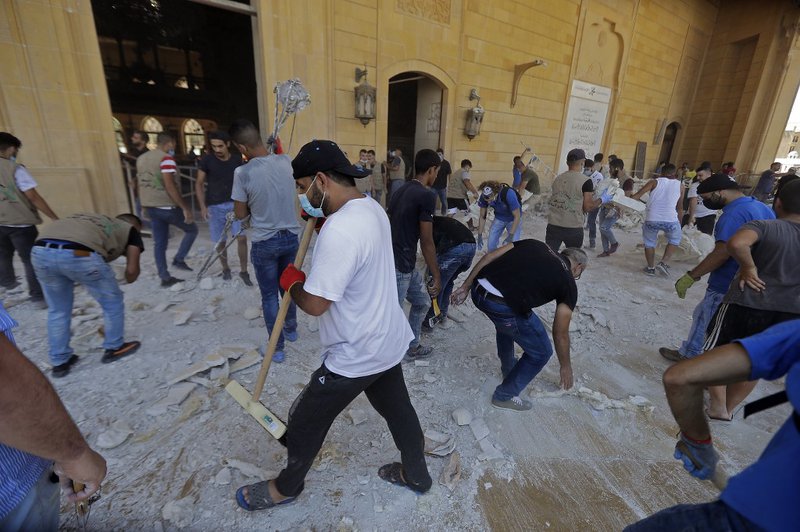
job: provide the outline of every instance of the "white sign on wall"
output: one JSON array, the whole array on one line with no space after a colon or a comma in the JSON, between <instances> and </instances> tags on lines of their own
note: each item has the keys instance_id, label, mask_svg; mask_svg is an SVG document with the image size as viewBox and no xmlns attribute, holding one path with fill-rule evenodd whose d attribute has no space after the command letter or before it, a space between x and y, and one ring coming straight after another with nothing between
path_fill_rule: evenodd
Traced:
<instances>
[{"instance_id":1,"label":"white sign on wall","mask_svg":"<svg viewBox=\"0 0 800 532\"><path fill-rule=\"evenodd\" d=\"M587 157L593 157L595 153L600 152L608 111L611 94L610 88L574 80L572 86L561 153L558 162L559 173L567 170L566 155L572 148L582 148L586 153Z\"/></svg>"}]
</instances>

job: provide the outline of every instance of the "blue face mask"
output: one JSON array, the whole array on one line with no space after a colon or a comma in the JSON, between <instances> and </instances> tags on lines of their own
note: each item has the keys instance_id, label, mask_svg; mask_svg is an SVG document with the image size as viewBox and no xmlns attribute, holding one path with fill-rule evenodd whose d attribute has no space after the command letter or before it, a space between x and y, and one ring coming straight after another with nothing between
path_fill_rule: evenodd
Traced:
<instances>
[{"instance_id":1,"label":"blue face mask","mask_svg":"<svg viewBox=\"0 0 800 532\"><path fill-rule=\"evenodd\" d=\"M174 156L175 152L174 148L167 151L167 152L170 156Z\"/></svg>"},{"instance_id":2,"label":"blue face mask","mask_svg":"<svg viewBox=\"0 0 800 532\"><path fill-rule=\"evenodd\" d=\"M324 218L325 215L322 209L322 205L324 204L324 200L326 196L326 192L323 193L323 196L319 207L312 206L307 196L307 193L313 185L316 179L316 176L305 193L299 195L300 204L304 211L310 216L316 218Z\"/></svg>"},{"instance_id":3,"label":"blue face mask","mask_svg":"<svg viewBox=\"0 0 800 532\"><path fill-rule=\"evenodd\" d=\"M12 162L15 162L16 160L16 156L12 156L8 159Z\"/></svg>"}]
</instances>

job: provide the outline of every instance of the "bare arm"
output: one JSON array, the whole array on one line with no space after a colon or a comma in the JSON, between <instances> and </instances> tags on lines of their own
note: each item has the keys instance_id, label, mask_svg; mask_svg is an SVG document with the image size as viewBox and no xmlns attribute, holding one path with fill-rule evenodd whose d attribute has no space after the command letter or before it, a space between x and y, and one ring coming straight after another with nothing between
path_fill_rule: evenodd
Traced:
<instances>
[{"instance_id":1,"label":"bare arm","mask_svg":"<svg viewBox=\"0 0 800 532\"><path fill-rule=\"evenodd\" d=\"M553 339L556 353L560 366L560 384L563 389L570 389L573 385L573 374L571 366L570 349L569 324L572 316L572 310L566 303L559 303L556 308L553 325Z\"/></svg>"},{"instance_id":2,"label":"bare arm","mask_svg":"<svg viewBox=\"0 0 800 532\"><path fill-rule=\"evenodd\" d=\"M125 279L128 284L135 282L140 274L140 261L141 249L138 247L129 245L126 249L126 262Z\"/></svg>"},{"instance_id":3,"label":"bare arm","mask_svg":"<svg viewBox=\"0 0 800 532\"><path fill-rule=\"evenodd\" d=\"M290 289L290 293L293 301L298 307L306 313L313 316L319 316L325 313L329 308L332 303L331 301L316 295L306 292L303 287L303 283L295 283Z\"/></svg>"},{"instance_id":4,"label":"bare arm","mask_svg":"<svg viewBox=\"0 0 800 532\"><path fill-rule=\"evenodd\" d=\"M481 235L483 234L484 227L487 214L488 210L486 207L481 207L479 213L478 234Z\"/></svg>"},{"instance_id":5,"label":"bare arm","mask_svg":"<svg viewBox=\"0 0 800 532\"><path fill-rule=\"evenodd\" d=\"M239 201L234 201L234 214L237 220L242 220L246 218L250 213L248 208L247 203Z\"/></svg>"},{"instance_id":6,"label":"bare arm","mask_svg":"<svg viewBox=\"0 0 800 532\"><path fill-rule=\"evenodd\" d=\"M696 196L689 199L689 217L688 224L690 225L694 224L695 220L695 214L698 202L698 197Z\"/></svg>"},{"instance_id":7,"label":"bare arm","mask_svg":"<svg viewBox=\"0 0 800 532\"><path fill-rule=\"evenodd\" d=\"M473 194L477 199L478 195L478 191L477 190L472 183L470 179L465 179L463 180L464 184L469 191L473 193Z\"/></svg>"},{"instance_id":8,"label":"bare arm","mask_svg":"<svg viewBox=\"0 0 800 532\"><path fill-rule=\"evenodd\" d=\"M684 186L681 183L680 190L680 195L676 207L679 223L682 219L684 214L683 202L686 191Z\"/></svg>"},{"instance_id":9,"label":"bare arm","mask_svg":"<svg viewBox=\"0 0 800 532\"><path fill-rule=\"evenodd\" d=\"M516 234L517 229L519 225L521 218L521 213L520 209L516 209L512 211L513 219L512 226L510 231L510 235L512 235Z\"/></svg>"},{"instance_id":10,"label":"bare arm","mask_svg":"<svg viewBox=\"0 0 800 532\"><path fill-rule=\"evenodd\" d=\"M424 258L427 266L433 278L433 286L429 288L429 292L432 296L436 296L441 288L441 278L436 253L435 245L433 239L433 224L430 222L419 222L420 232L420 240L422 252Z\"/></svg>"},{"instance_id":11,"label":"bare arm","mask_svg":"<svg viewBox=\"0 0 800 532\"><path fill-rule=\"evenodd\" d=\"M53 220L57 220L59 218L50 207L46 201L39 195L35 188L31 188L23 192L23 193L39 211L43 212L46 215Z\"/></svg>"},{"instance_id":12,"label":"bare arm","mask_svg":"<svg viewBox=\"0 0 800 532\"><path fill-rule=\"evenodd\" d=\"M699 280L702 276L715 270L722 266L730 257L726 244L723 242L716 242L713 250L696 266L687 273L696 280Z\"/></svg>"},{"instance_id":13,"label":"bare arm","mask_svg":"<svg viewBox=\"0 0 800 532\"><path fill-rule=\"evenodd\" d=\"M77 495L84 500L97 490L106 473L105 460L90 448L47 379L4 335L0 333L0 410L3 414L0 418L0 442L25 452L56 462L56 472L64 479L72 479L87 485L85 490Z\"/></svg>"},{"instance_id":14,"label":"bare arm","mask_svg":"<svg viewBox=\"0 0 800 532\"><path fill-rule=\"evenodd\" d=\"M631 197L634 199L641 201L641 198L644 194L649 192L654 189L657 184L657 180L651 179L641 188L635 193Z\"/></svg>"},{"instance_id":15,"label":"bare arm","mask_svg":"<svg viewBox=\"0 0 800 532\"><path fill-rule=\"evenodd\" d=\"M715 385L725 385L748 380L751 370L751 363L746 351L741 345L733 343L721 346L692 359L679 362L668 369L663 378L667 399L673 414L682 432L687 436L696 440L706 440L710 438L710 431L703 409L703 392L705 387Z\"/></svg>"},{"instance_id":16,"label":"bare arm","mask_svg":"<svg viewBox=\"0 0 800 532\"><path fill-rule=\"evenodd\" d=\"M757 269L752 256L751 247L760 240L758 233L748 228L741 228L730 239L727 244L727 251L736 261L740 267L737 277L739 278L739 290L744 291L745 285L758 292L763 291L766 287L765 283L758 277Z\"/></svg>"},{"instance_id":17,"label":"bare arm","mask_svg":"<svg viewBox=\"0 0 800 532\"><path fill-rule=\"evenodd\" d=\"M206 173L202 170L198 169L196 181L195 186L195 192L203 219L208 220L208 213L206 204L205 199L205 189Z\"/></svg>"},{"instance_id":18,"label":"bare arm","mask_svg":"<svg viewBox=\"0 0 800 532\"><path fill-rule=\"evenodd\" d=\"M602 198L594 199L593 196L593 192L583 192L583 200L582 209L584 213L586 213L598 207L602 204Z\"/></svg>"}]
</instances>

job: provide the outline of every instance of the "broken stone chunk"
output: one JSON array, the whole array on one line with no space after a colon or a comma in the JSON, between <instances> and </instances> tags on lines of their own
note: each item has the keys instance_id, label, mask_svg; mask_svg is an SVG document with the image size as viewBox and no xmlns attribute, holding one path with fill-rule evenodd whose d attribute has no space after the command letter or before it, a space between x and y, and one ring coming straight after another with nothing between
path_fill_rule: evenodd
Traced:
<instances>
[{"instance_id":1,"label":"broken stone chunk","mask_svg":"<svg viewBox=\"0 0 800 532\"><path fill-rule=\"evenodd\" d=\"M168 407L178 405L185 400L188 396L197 386L195 383L183 382L170 387L167 396L156 403L146 410L146 413L152 416L158 416L167 412Z\"/></svg>"},{"instance_id":2,"label":"broken stone chunk","mask_svg":"<svg viewBox=\"0 0 800 532\"><path fill-rule=\"evenodd\" d=\"M102 449L112 449L119 446L124 443L133 432L130 426L123 421L116 421L105 431L100 434L99 435L96 441L96 446Z\"/></svg>"},{"instance_id":3,"label":"broken stone chunk","mask_svg":"<svg viewBox=\"0 0 800 532\"><path fill-rule=\"evenodd\" d=\"M192 316L192 310L175 310L174 313L173 324L177 326L185 325L189 321Z\"/></svg>"},{"instance_id":4,"label":"broken stone chunk","mask_svg":"<svg viewBox=\"0 0 800 532\"><path fill-rule=\"evenodd\" d=\"M223 467L217 474L214 478L214 483L218 485L226 485L230 484L232 475L230 469L227 467Z\"/></svg>"},{"instance_id":5,"label":"broken stone chunk","mask_svg":"<svg viewBox=\"0 0 800 532\"><path fill-rule=\"evenodd\" d=\"M459 452L453 452L443 470L440 479L440 483L448 488L452 493L461 477L461 464Z\"/></svg>"},{"instance_id":6,"label":"broken stone chunk","mask_svg":"<svg viewBox=\"0 0 800 532\"><path fill-rule=\"evenodd\" d=\"M257 307L247 307L244 312L244 318L248 320L253 320L257 319L261 317L261 309Z\"/></svg>"},{"instance_id":7,"label":"broken stone chunk","mask_svg":"<svg viewBox=\"0 0 800 532\"><path fill-rule=\"evenodd\" d=\"M205 277L200 281L199 286L199 288L203 290L213 290L214 288L214 282L213 278L209 277Z\"/></svg>"},{"instance_id":8,"label":"broken stone chunk","mask_svg":"<svg viewBox=\"0 0 800 532\"><path fill-rule=\"evenodd\" d=\"M348 415L352 421L353 425L359 425L367 420L367 413L363 410L355 408L352 408L348 411Z\"/></svg>"},{"instance_id":9,"label":"broken stone chunk","mask_svg":"<svg viewBox=\"0 0 800 532\"><path fill-rule=\"evenodd\" d=\"M455 422L460 426L469 425L472 420L472 415L470 411L462 407L456 409L452 412L452 416Z\"/></svg>"},{"instance_id":10,"label":"broken stone chunk","mask_svg":"<svg viewBox=\"0 0 800 532\"><path fill-rule=\"evenodd\" d=\"M477 418L471 422L470 427L476 440L479 441L487 437L490 433L489 429L485 422L483 418Z\"/></svg>"}]
</instances>

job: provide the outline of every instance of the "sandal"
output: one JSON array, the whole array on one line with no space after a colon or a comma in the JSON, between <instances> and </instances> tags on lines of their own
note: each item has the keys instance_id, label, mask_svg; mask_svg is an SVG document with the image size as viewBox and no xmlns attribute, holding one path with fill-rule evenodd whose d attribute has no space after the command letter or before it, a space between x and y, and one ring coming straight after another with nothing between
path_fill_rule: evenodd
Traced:
<instances>
[{"instance_id":1,"label":"sandal","mask_svg":"<svg viewBox=\"0 0 800 532\"><path fill-rule=\"evenodd\" d=\"M272 508L278 505L293 503L296 497L289 498L277 503L273 501L269 492L269 481L262 481L257 483L241 487L236 491L236 499L238 506L247 511L253 511ZM243 491L247 487L250 503L245 499Z\"/></svg>"},{"instance_id":2,"label":"sandal","mask_svg":"<svg viewBox=\"0 0 800 532\"><path fill-rule=\"evenodd\" d=\"M378 475L380 478L390 483L403 486L417 493L423 493L427 491L407 482L403 477L403 468L402 463L394 462L389 464L384 465L379 468Z\"/></svg>"}]
</instances>

